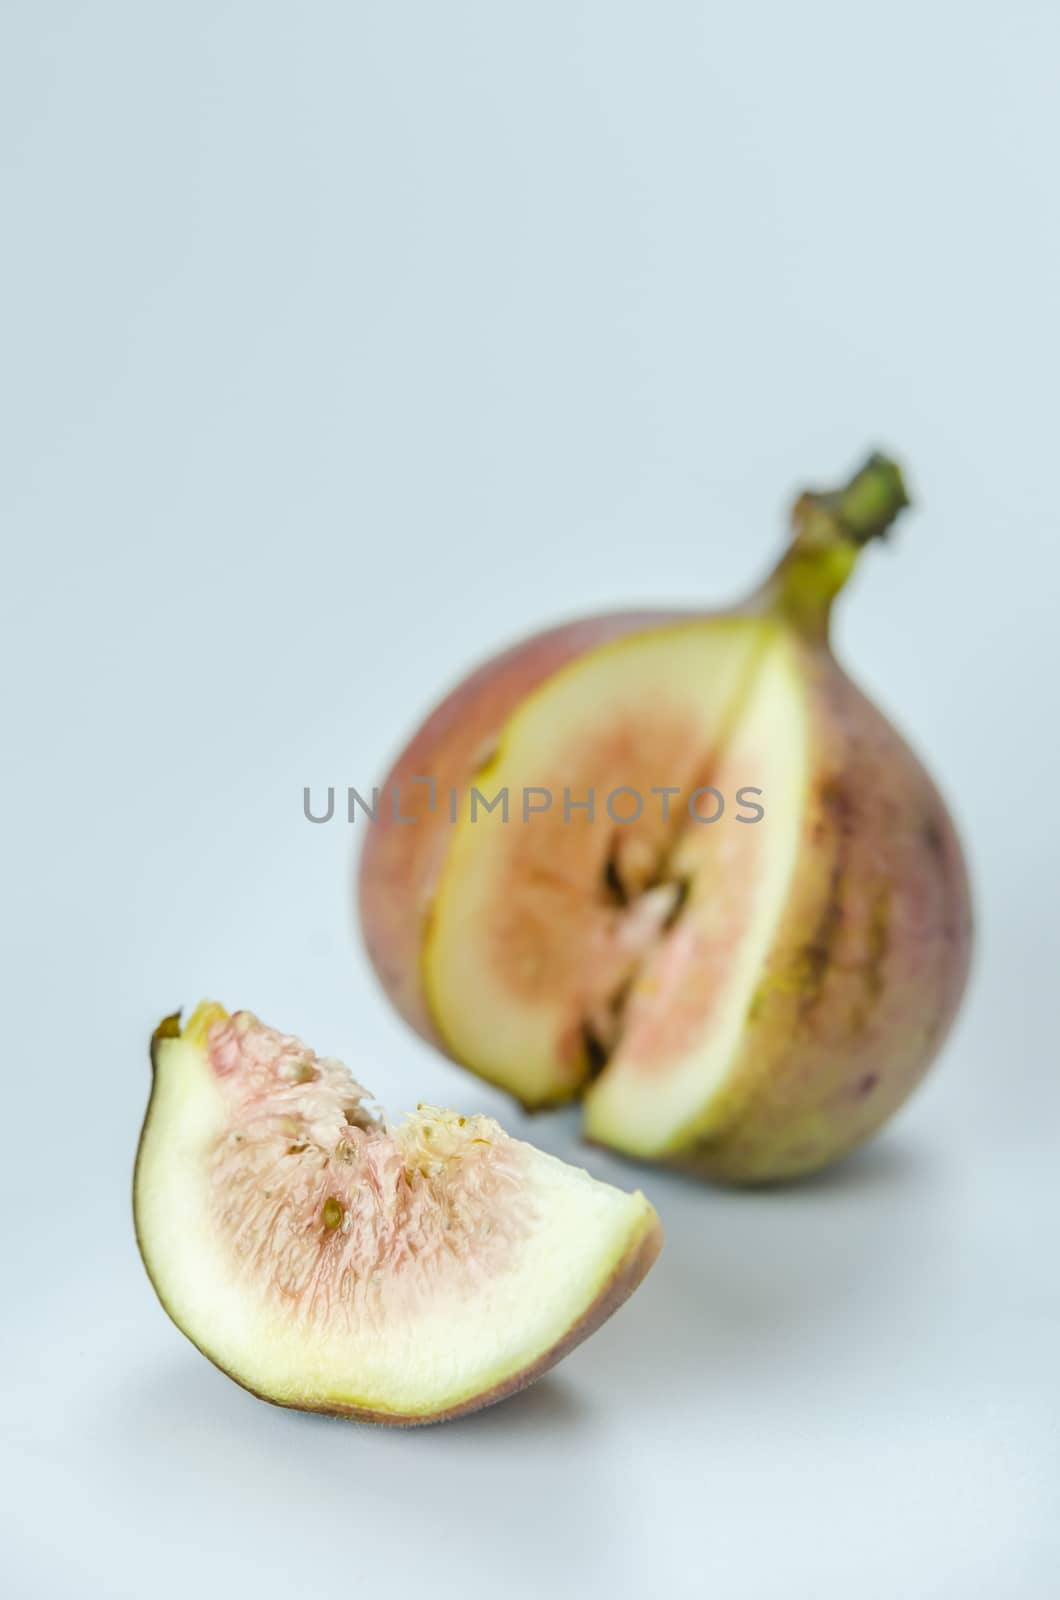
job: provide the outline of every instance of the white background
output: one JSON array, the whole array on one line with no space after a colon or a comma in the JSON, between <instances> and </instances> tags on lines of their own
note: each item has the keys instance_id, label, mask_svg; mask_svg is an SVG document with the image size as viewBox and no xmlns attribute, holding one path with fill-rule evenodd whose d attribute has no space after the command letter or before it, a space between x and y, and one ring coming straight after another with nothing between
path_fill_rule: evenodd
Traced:
<instances>
[{"instance_id":1,"label":"white background","mask_svg":"<svg viewBox=\"0 0 1060 1600\"><path fill-rule=\"evenodd\" d=\"M4 779L4 1311L0 1324L3 1587L17 1599L238 1594L585 1595L1046 1600L1060 1588L1057 1222L1057 653L1060 12L1046 0L801 4L441 3L7 3L0 14ZM868 552L840 617L839 648L941 776L969 843L981 926L975 985L935 1075L884 1139L831 1176L780 1192L735 1195L633 1170L579 1144L573 1116L533 1121L532 1138L614 1180L646 1182L668 1229L661 1262L629 1306L549 1379L508 1405L447 1428L399 1434L284 1413L259 1405L206 1364L165 1319L138 1264L129 1215L130 1168L148 1085L145 1040L158 1016L205 993L254 1010L347 1061L395 1110L426 1097L528 1126L504 1100L415 1042L384 1004L355 941L350 889L356 830L303 822L302 785L370 784L427 704L475 658L545 620L633 601L718 601L739 592L775 554L792 490L845 473L872 444L903 456L919 503L889 547Z\"/></svg>"}]
</instances>

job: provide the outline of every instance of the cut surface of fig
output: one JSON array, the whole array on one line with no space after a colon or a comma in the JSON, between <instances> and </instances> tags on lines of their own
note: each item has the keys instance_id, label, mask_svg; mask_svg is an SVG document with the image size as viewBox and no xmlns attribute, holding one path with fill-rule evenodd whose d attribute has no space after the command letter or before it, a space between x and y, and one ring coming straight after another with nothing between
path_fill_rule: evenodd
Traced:
<instances>
[{"instance_id":1,"label":"cut surface of fig","mask_svg":"<svg viewBox=\"0 0 1060 1600\"><path fill-rule=\"evenodd\" d=\"M432 912L424 957L425 988L438 1028L453 1054L535 1106L586 1091L587 1132L634 1154L653 1155L689 1124L709 1120L714 1095L720 1092L785 896L795 861L805 779L805 727L798 687L782 633L761 618L679 622L600 647L543 684L502 731L495 760L477 780L484 795L539 786L552 796L547 811L526 818L465 810L449 845ZM734 805L743 787L770 795L768 827Z\"/></svg>"},{"instance_id":2,"label":"cut surface of fig","mask_svg":"<svg viewBox=\"0 0 1060 1600\"><path fill-rule=\"evenodd\" d=\"M340 1062L319 1058L293 1037L268 1029L250 1014L203 1003L181 1030L175 1017L161 1025L152 1043L154 1082L137 1161L134 1189L136 1232L149 1275L170 1317L206 1355L243 1386L276 1403L382 1421L413 1423L457 1415L510 1395L549 1367L615 1310L648 1270L662 1240L657 1217L643 1195L623 1193L507 1135L490 1119L425 1108L390 1126Z\"/></svg>"},{"instance_id":3,"label":"cut surface of fig","mask_svg":"<svg viewBox=\"0 0 1060 1600\"><path fill-rule=\"evenodd\" d=\"M584 1095L586 1136L648 1159L692 1138L705 1136L731 1113L732 1071L738 1060L754 998L775 941L796 869L808 781L808 733L805 704L789 652L778 638L757 656L754 678L746 684L711 767L712 786L729 800L745 786L767 799L768 813L751 822L723 817L706 826L684 817L667 868L686 888L679 917L646 950L623 1000L621 1026L604 1068Z\"/></svg>"}]
</instances>

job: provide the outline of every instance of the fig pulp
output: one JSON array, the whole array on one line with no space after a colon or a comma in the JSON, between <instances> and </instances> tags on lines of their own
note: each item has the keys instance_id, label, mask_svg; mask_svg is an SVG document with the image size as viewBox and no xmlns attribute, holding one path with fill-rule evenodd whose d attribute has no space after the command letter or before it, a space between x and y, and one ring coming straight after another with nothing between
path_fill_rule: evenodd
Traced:
<instances>
[{"instance_id":1,"label":"fig pulp","mask_svg":"<svg viewBox=\"0 0 1060 1600\"><path fill-rule=\"evenodd\" d=\"M633 1155L732 1181L766 1181L808 1172L841 1156L882 1126L920 1080L941 1045L964 990L971 940L968 886L960 845L943 802L921 763L835 660L827 635L831 606L865 544L885 534L907 501L898 467L876 455L840 491L804 493L794 506L792 542L768 580L730 612L628 612L581 620L533 637L475 671L430 715L392 769L362 856L359 897L367 948L386 989L409 1022L458 1060L534 1107L582 1096L588 1137Z\"/></svg>"},{"instance_id":2,"label":"fig pulp","mask_svg":"<svg viewBox=\"0 0 1060 1600\"><path fill-rule=\"evenodd\" d=\"M268 1029L250 1014L203 1003L182 1030L176 1015L163 1021L152 1040L153 1086L136 1164L134 1202L137 1235L146 1268L166 1311L199 1349L241 1385L276 1404L382 1422L410 1424L454 1417L502 1399L534 1380L601 1324L637 1286L657 1255L662 1235L655 1212L641 1194L625 1194L507 1135L491 1119L425 1108L390 1126L339 1062L318 1058L295 1038Z\"/></svg>"}]
</instances>

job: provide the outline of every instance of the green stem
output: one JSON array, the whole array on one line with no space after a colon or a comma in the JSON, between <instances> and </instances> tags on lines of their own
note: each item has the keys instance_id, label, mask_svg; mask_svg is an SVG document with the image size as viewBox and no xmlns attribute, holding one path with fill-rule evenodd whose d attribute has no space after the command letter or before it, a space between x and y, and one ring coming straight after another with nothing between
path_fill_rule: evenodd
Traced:
<instances>
[{"instance_id":1,"label":"green stem","mask_svg":"<svg viewBox=\"0 0 1060 1600\"><path fill-rule=\"evenodd\" d=\"M792 509L793 538L787 550L755 599L765 608L780 612L807 634L826 639L832 602L852 571L861 548L875 538L885 538L898 514L910 504L898 464L883 455L873 454L845 486L833 491L804 491Z\"/></svg>"}]
</instances>

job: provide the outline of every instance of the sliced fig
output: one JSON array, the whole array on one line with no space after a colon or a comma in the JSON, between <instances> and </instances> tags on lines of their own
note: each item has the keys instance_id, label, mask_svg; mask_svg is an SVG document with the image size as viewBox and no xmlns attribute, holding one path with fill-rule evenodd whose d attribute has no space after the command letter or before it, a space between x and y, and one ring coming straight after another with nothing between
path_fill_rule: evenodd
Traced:
<instances>
[{"instance_id":1,"label":"sliced fig","mask_svg":"<svg viewBox=\"0 0 1060 1600\"><path fill-rule=\"evenodd\" d=\"M687 797L710 767L734 702L776 630L761 622L738 621L709 627L693 622L677 623L604 645L553 676L525 701L503 730L495 759L476 782L487 799L505 789L516 798L536 789L551 797L547 811L527 817L465 807L451 833L426 932L422 972L429 1009L450 1053L534 1106L568 1098L586 1083L592 1064L584 1027L621 994L665 926L680 892L669 857L689 822L685 807L650 791L667 787Z\"/></svg>"},{"instance_id":2,"label":"sliced fig","mask_svg":"<svg viewBox=\"0 0 1060 1600\"><path fill-rule=\"evenodd\" d=\"M390 1125L339 1061L319 1058L297 1039L266 1027L250 1014L203 1002L181 1029L178 1015L161 1023L152 1040L153 1085L133 1180L136 1231L145 1266L165 1310L197 1347L238 1383L275 1404L381 1422L411 1424L458 1416L511 1395L552 1366L618 1308L650 1268L662 1241L657 1215L642 1195L621 1192L504 1133L493 1120L424 1107Z\"/></svg>"},{"instance_id":3,"label":"sliced fig","mask_svg":"<svg viewBox=\"0 0 1060 1600\"><path fill-rule=\"evenodd\" d=\"M396 825L385 815L366 837L358 891L367 947L386 990L411 1024L453 1057L533 1107L582 1096L587 1137L627 1153L730 1181L758 1182L804 1174L842 1156L880 1128L916 1086L938 1053L966 986L972 937L969 889L959 838L929 775L895 730L848 679L829 646L830 611L865 545L883 536L908 502L898 466L875 455L840 490L804 493L794 505L791 541L770 576L729 612L630 612L581 620L528 639L471 674L428 718L394 765L385 787L409 796L416 825ZM426 775L458 802L430 810L423 793Z\"/></svg>"}]
</instances>

